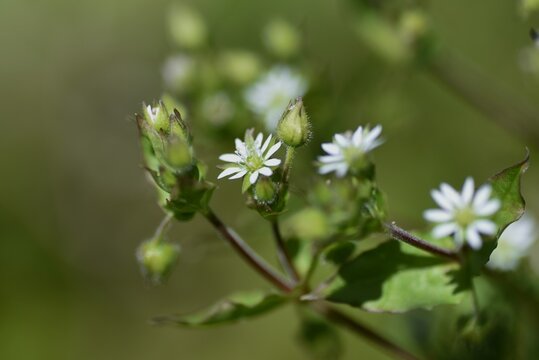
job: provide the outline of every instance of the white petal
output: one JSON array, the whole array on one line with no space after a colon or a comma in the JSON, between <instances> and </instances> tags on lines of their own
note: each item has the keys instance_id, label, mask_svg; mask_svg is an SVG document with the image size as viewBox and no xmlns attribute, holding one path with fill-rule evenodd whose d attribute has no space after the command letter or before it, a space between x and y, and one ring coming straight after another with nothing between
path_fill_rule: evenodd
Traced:
<instances>
[{"instance_id":1,"label":"white petal","mask_svg":"<svg viewBox=\"0 0 539 360\"><path fill-rule=\"evenodd\" d=\"M449 201L455 205L455 206L460 207L462 206L462 201L460 195L454 188L449 185L445 183L440 184L440 189L442 193Z\"/></svg>"},{"instance_id":2,"label":"white petal","mask_svg":"<svg viewBox=\"0 0 539 360\"><path fill-rule=\"evenodd\" d=\"M345 163L338 163L338 166L336 170L336 176L339 177L344 177L348 171L348 165Z\"/></svg>"},{"instance_id":3,"label":"white petal","mask_svg":"<svg viewBox=\"0 0 539 360\"><path fill-rule=\"evenodd\" d=\"M482 240L477 230L474 226L469 226L466 231L466 239L469 245L474 249L480 249L482 245Z\"/></svg>"},{"instance_id":4,"label":"white petal","mask_svg":"<svg viewBox=\"0 0 539 360\"><path fill-rule=\"evenodd\" d=\"M367 147L368 145L373 143L376 138L380 135L382 131L382 127L379 125L378 125L375 127L366 134L364 141Z\"/></svg>"},{"instance_id":5,"label":"white petal","mask_svg":"<svg viewBox=\"0 0 539 360\"><path fill-rule=\"evenodd\" d=\"M242 160L241 157L236 154L224 154L220 156L219 155L219 159L226 162L238 163L239 162Z\"/></svg>"},{"instance_id":6,"label":"white petal","mask_svg":"<svg viewBox=\"0 0 539 360\"><path fill-rule=\"evenodd\" d=\"M448 199L438 190L432 190L431 193L432 198L433 198L438 205L443 209L448 210L450 211L454 209L453 203Z\"/></svg>"},{"instance_id":7,"label":"white petal","mask_svg":"<svg viewBox=\"0 0 539 360\"><path fill-rule=\"evenodd\" d=\"M501 202L497 199L492 199L489 201L481 207L477 209L474 209L475 213L480 216L490 216L497 212L500 208L501 206Z\"/></svg>"},{"instance_id":8,"label":"white petal","mask_svg":"<svg viewBox=\"0 0 539 360\"><path fill-rule=\"evenodd\" d=\"M258 134L255 139L254 142L255 142L255 146L258 148L260 148L262 144L263 136L263 134L262 133L258 133Z\"/></svg>"},{"instance_id":9,"label":"white petal","mask_svg":"<svg viewBox=\"0 0 539 360\"><path fill-rule=\"evenodd\" d=\"M360 125L354 133L352 137L353 144L357 147L362 143L363 139L363 127L361 126Z\"/></svg>"},{"instance_id":10,"label":"white petal","mask_svg":"<svg viewBox=\"0 0 539 360\"><path fill-rule=\"evenodd\" d=\"M260 173L260 174L268 177L272 175L273 173L273 171L268 167L262 167L262 168L257 171Z\"/></svg>"},{"instance_id":11,"label":"white petal","mask_svg":"<svg viewBox=\"0 0 539 360\"><path fill-rule=\"evenodd\" d=\"M265 159L268 159L280 148L282 143L280 142L278 142L272 146L265 155Z\"/></svg>"},{"instance_id":12,"label":"white petal","mask_svg":"<svg viewBox=\"0 0 539 360\"><path fill-rule=\"evenodd\" d=\"M346 147L350 146L350 141L346 137L341 134L336 134L334 137L336 143L342 147Z\"/></svg>"},{"instance_id":13,"label":"white petal","mask_svg":"<svg viewBox=\"0 0 539 360\"><path fill-rule=\"evenodd\" d=\"M242 169L238 167L231 167L224 170L218 175L218 179L220 179L236 173L242 171Z\"/></svg>"},{"instance_id":14,"label":"white petal","mask_svg":"<svg viewBox=\"0 0 539 360\"><path fill-rule=\"evenodd\" d=\"M337 144L331 143L323 143L321 146L324 151L331 155L336 155L340 154L340 149Z\"/></svg>"},{"instance_id":15,"label":"white petal","mask_svg":"<svg viewBox=\"0 0 539 360\"><path fill-rule=\"evenodd\" d=\"M366 152L370 151L379 146L384 143L383 142L382 140L376 140L370 143L365 143L364 147L364 151Z\"/></svg>"},{"instance_id":16,"label":"white petal","mask_svg":"<svg viewBox=\"0 0 539 360\"><path fill-rule=\"evenodd\" d=\"M488 200L490 196L492 191L492 187L491 186L487 184L480 187L477 191L474 197L473 202L473 209L477 209L483 206Z\"/></svg>"},{"instance_id":17,"label":"white petal","mask_svg":"<svg viewBox=\"0 0 539 360\"><path fill-rule=\"evenodd\" d=\"M464 204L470 204L471 201L474 193L474 181L472 177L471 177L466 178L466 179L462 189L461 196L461 198Z\"/></svg>"},{"instance_id":18,"label":"white petal","mask_svg":"<svg viewBox=\"0 0 539 360\"><path fill-rule=\"evenodd\" d=\"M256 171L254 172L250 175L249 180L251 184L255 184L258 178L259 172L260 171Z\"/></svg>"},{"instance_id":19,"label":"white petal","mask_svg":"<svg viewBox=\"0 0 539 360\"><path fill-rule=\"evenodd\" d=\"M243 142L239 139L235 139L235 143L237 152L242 156L245 157L247 156L247 152L246 147L244 142Z\"/></svg>"},{"instance_id":20,"label":"white petal","mask_svg":"<svg viewBox=\"0 0 539 360\"><path fill-rule=\"evenodd\" d=\"M442 238L450 235L454 233L458 230L458 227L456 223L446 223L435 226L434 229L433 227L432 233L435 238Z\"/></svg>"},{"instance_id":21,"label":"white petal","mask_svg":"<svg viewBox=\"0 0 539 360\"><path fill-rule=\"evenodd\" d=\"M264 162L264 165L269 166L278 166L281 162L281 160L279 159L269 159Z\"/></svg>"},{"instance_id":22,"label":"white petal","mask_svg":"<svg viewBox=\"0 0 539 360\"><path fill-rule=\"evenodd\" d=\"M478 220L473 223L473 225L480 233L488 235L492 235L496 234L497 230L497 227L495 223L489 220Z\"/></svg>"},{"instance_id":23,"label":"white petal","mask_svg":"<svg viewBox=\"0 0 539 360\"><path fill-rule=\"evenodd\" d=\"M272 135L270 134L264 143L261 148L261 151L263 154L266 149L267 149L272 138Z\"/></svg>"},{"instance_id":24,"label":"white petal","mask_svg":"<svg viewBox=\"0 0 539 360\"><path fill-rule=\"evenodd\" d=\"M318 161L319 161L323 163L328 163L339 162L344 160L342 156L340 155L324 155L326 156L322 156L318 157Z\"/></svg>"},{"instance_id":25,"label":"white petal","mask_svg":"<svg viewBox=\"0 0 539 360\"><path fill-rule=\"evenodd\" d=\"M233 180L234 179L242 178L247 172L246 170L241 170L240 172L230 177L229 179Z\"/></svg>"},{"instance_id":26,"label":"white petal","mask_svg":"<svg viewBox=\"0 0 539 360\"><path fill-rule=\"evenodd\" d=\"M438 209L430 209L425 211L423 215L426 220L433 222L445 222L453 220L453 214L447 211Z\"/></svg>"},{"instance_id":27,"label":"white petal","mask_svg":"<svg viewBox=\"0 0 539 360\"><path fill-rule=\"evenodd\" d=\"M328 164L320 166L319 171L320 174L326 174L335 171L339 168L341 167L341 163L330 163L332 164Z\"/></svg>"}]
</instances>

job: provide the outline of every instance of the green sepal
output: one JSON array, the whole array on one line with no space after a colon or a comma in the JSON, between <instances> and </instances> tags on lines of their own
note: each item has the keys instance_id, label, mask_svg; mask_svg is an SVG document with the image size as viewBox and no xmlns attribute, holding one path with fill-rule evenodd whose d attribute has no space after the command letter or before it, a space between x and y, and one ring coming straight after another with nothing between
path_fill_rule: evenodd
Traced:
<instances>
[{"instance_id":1,"label":"green sepal","mask_svg":"<svg viewBox=\"0 0 539 360\"><path fill-rule=\"evenodd\" d=\"M244 292L235 294L221 301L210 308L193 314L185 315L174 315L154 318L154 322L158 324L166 324L190 327L203 327L228 324L236 322L240 320L251 318L270 312L282 306L287 303L288 298L282 295L273 293L268 293L261 291L254 291L250 292Z\"/></svg>"}]
</instances>

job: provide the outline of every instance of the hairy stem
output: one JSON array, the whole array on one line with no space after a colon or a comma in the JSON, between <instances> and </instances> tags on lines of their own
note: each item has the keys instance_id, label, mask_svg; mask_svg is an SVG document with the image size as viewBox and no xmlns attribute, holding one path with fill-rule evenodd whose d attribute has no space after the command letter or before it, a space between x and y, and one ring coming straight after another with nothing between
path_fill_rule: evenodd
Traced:
<instances>
[{"instance_id":1,"label":"hairy stem","mask_svg":"<svg viewBox=\"0 0 539 360\"><path fill-rule=\"evenodd\" d=\"M281 290L286 293L291 292L295 287L280 275L266 262L246 243L231 229L226 226L211 209L204 214L206 218L222 236L246 262L268 281Z\"/></svg>"},{"instance_id":2,"label":"hairy stem","mask_svg":"<svg viewBox=\"0 0 539 360\"><path fill-rule=\"evenodd\" d=\"M296 283L300 281L300 277L298 272L294 265L293 261L288 251L280 230L279 223L277 219L276 219L271 222L272 229L276 243L277 249L277 253L279 261L285 272L290 276L292 280Z\"/></svg>"},{"instance_id":3,"label":"hairy stem","mask_svg":"<svg viewBox=\"0 0 539 360\"><path fill-rule=\"evenodd\" d=\"M313 303L313 308L318 312L323 315L329 320L350 330L360 336L384 349L388 353L400 359L409 360L419 360L416 356L372 330L346 314L330 307L322 303Z\"/></svg>"},{"instance_id":4,"label":"hairy stem","mask_svg":"<svg viewBox=\"0 0 539 360\"><path fill-rule=\"evenodd\" d=\"M423 250L437 256L446 258L455 261L460 262L460 259L458 253L444 248L439 247L417 237L407 232L398 226L394 222L390 224L386 224L385 226L392 238L402 241L410 245Z\"/></svg>"}]
</instances>

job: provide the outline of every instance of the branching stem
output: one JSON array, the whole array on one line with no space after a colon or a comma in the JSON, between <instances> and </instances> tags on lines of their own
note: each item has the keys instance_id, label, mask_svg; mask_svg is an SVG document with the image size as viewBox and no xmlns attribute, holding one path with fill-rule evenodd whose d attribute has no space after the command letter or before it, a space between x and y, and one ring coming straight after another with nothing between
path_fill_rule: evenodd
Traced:
<instances>
[{"instance_id":1,"label":"branching stem","mask_svg":"<svg viewBox=\"0 0 539 360\"><path fill-rule=\"evenodd\" d=\"M285 271L291 278L296 284L301 280L298 272L294 265L293 261L288 251L280 230L279 223L277 218L273 219L271 222L272 229L274 236L275 240L277 249L277 254L281 265Z\"/></svg>"}]
</instances>

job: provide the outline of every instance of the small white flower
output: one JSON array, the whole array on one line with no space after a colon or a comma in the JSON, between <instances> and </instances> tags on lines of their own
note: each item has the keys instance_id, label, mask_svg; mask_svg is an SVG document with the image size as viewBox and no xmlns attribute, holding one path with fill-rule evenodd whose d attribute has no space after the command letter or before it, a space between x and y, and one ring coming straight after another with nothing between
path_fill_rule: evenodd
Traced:
<instances>
[{"instance_id":1,"label":"small white flower","mask_svg":"<svg viewBox=\"0 0 539 360\"><path fill-rule=\"evenodd\" d=\"M263 134L259 133L254 139L252 130L247 130L245 136L245 142L238 139L235 140L236 149L235 153L225 154L221 155L218 159L234 164L227 167L219 174L218 179L230 176L230 179L238 179L247 176L251 185L256 183L259 175L270 177L273 173L271 167L277 166L281 163L281 159L271 158L280 147L282 142L278 142L271 146L272 135L269 135L267 139L263 143Z\"/></svg>"},{"instance_id":2,"label":"small white flower","mask_svg":"<svg viewBox=\"0 0 539 360\"><path fill-rule=\"evenodd\" d=\"M358 127L355 132L347 131L349 132L334 135L333 142L329 143L322 143L322 148L327 154L318 158L320 164L319 173L324 174L335 172L338 177L343 177L352 168L362 164L365 154L382 144L382 140L378 138L382 131L382 127L377 124L372 130L368 128Z\"/></svg>"},{"instance_id":3,"label":"small white flower","mask_svg":"<svg viewBox=\"0 0 539 360\"><path fill-rule=\"evenodd\" d=\"M159 106L155 107L150 106L152 105L147 105L146 110L146 111L148 117L152 123L154 125L158 117L160 111L160 107Z\"/></svg>"},{"instance_id":4,"label":"small white flower","mask_svg":"<svg viewBox=\"0 0 539 360\"><path fill-rule=\"evenodd\" d=\"M526 256L531 246L537 238L536 225L532 217L526 214L516 222L508 226L498 240L498 244L495 250L493 251L487 264L488 268L505 271L514 270L518 265L521 259Z\"/></svg>"},{"instance_id":5,"label":"small white flower","mask_svg":"<svg viewBox=\"0 0 539 360\"><path fill-rule=\"evenodd\" d=\"M501 207L501 202L497 199L491 199L492 187L487 184L482 186L474 193L474 180L469 176L465 181L461 193L458 192L448 184L442 183L439 190L433 190L431 194L436 203L440 206L441 209L431 209L424 212L425 219L437 224L432 231L434 237L440 238L452 235L458 248L466 242L474 249L479 249L482 245L482 241L481 234L492 236L497 233L497 227L495 223L487 218L495 214Z\"/></svg>"},{"instance_id":6,"label":"small white flower","mask_svg":"<svg viewBox=\"0 0 539 360\"><path fill-rule=\"evenodd\" d=\"M270 131L274 131L282 114L291 100L304 95L307 89L307 82L303 77L288 67L284 66L275 66L269 71L257 82L247 89L245 93L245 99L251 110L263 118L267 129Z\"/></svg>"}]
</instances>

